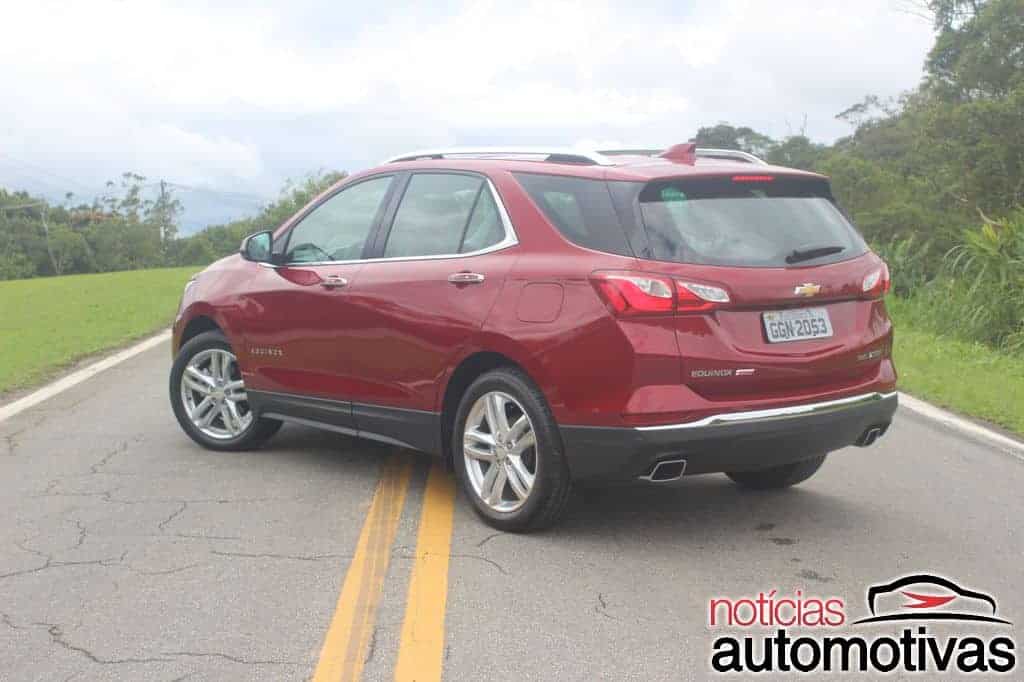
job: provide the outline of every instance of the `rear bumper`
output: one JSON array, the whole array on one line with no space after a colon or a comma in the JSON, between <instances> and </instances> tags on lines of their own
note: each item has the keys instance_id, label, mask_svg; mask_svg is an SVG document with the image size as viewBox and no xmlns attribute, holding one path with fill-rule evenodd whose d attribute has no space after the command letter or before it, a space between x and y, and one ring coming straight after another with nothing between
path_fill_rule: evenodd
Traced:
<instances>
[{"instance_id":1,"label":"rear bumper","mask_svg":"<svg viewBox=\"0 0 1024 682\"><path fill-rule=\"evenodd\" d=\"M816 456L857 443L870 429L880 429L879 435L887 429L897 406L897 394L874 392L841 399L772 409L720 414L689 423L643 427L560 426L571 475L578 479L632 480L647 474L657 462L668 459L686 459L685 474L760 469Z\"/></svg>"}]
</instances>

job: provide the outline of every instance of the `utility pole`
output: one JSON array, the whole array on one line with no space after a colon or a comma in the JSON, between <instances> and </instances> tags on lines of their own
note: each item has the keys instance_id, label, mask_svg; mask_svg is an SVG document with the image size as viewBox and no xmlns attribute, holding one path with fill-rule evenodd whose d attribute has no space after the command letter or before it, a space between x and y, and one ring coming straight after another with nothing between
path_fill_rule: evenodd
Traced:
<instances>
[{"instance_id":1,"label":"utility pole","mask_svg":"<svg viewBox=\"0 0 1024 682\"><path fill-rule=\"evenodd\" d=\"M62 275L61 270L53 253L47 219L48 206L44 203L41 210L41 220L45 238L46 247L55 275Z\"/></svg>"}]
</instances>

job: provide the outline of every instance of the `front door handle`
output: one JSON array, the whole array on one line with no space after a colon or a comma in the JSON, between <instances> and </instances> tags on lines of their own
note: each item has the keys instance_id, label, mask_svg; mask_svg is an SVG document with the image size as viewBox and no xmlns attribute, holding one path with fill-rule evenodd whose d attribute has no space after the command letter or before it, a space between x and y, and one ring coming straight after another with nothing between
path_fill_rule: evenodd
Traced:
<instances>
[{"instance_id":1,"label":"front door handle","mask_svg":"<svg viewBox=\"0 0 1024 682\"><path fill-rule=\"evenodd\" d=\"M482 283L485 279L485 275L473 272L464 271L451 274L448 278L448 282L455 284L471 284Z\"/></svg>"},{"instance_id":2,"label":"front door handle","mask_svg":"<svg viewBox=\"0 0 1024 682\"><path fill-rule=\"evenodd\" d=\"M329 289L345 288L348 284L348 280L338 275L329 275L320 283L322 287Z\"/></svg>"}]
</instances>

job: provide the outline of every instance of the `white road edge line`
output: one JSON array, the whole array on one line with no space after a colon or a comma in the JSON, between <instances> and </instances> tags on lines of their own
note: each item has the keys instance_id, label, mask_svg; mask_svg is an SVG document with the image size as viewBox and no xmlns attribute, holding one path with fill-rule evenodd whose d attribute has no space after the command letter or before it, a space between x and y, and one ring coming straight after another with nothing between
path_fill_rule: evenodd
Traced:
<instances>
[{"instance_id":1,"label":"white road edge line","mask_svg":"<svg viewBox=\"0 0 1024 682\"><path fill-rule=\"evenodd\" d=\"M1024 443L960 417L950 412L899 391L898 399L901 406L962 433L981 438L998 447L1007 451L1011 455L1024 460Z\"/></svg>"},{"instance_id":2,"label":"white road edge line","mask_svg":"<svg viewBox=\"0 0 1024 682\"><path fill-rule=\"evenodd\" d=\"M128 348L72 373L4 406L0 406L0 423L74 386L99 373L152 348L169 339L172 331L167 329ZM899 396L900 405L914 412L966 434L981 438L1007 450L1019 458L1024 459L1024 444L1011 438L962 418L952 413L901 392Z\"/></svg>"},{"instance_id":3,"label":"white road edge line","mask_svg":"<svg viewBox=\"0 0 1024 682\"><path fill-rule=\"evenodd\" d=\"M170 339L171 331L167 329L136 344L63 377L25 396L6 405L0 406L0 423L86 380L99 373L152 348Z\"/></svg>"}]
</instances>

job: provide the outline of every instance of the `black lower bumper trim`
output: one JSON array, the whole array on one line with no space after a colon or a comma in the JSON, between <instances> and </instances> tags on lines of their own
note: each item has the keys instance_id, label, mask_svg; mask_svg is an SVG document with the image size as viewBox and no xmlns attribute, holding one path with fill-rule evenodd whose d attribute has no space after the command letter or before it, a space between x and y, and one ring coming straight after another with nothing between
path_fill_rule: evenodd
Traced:
<instances>
[{"instance_id":1,"label":"black lower bumper trim","mask_svg":"<svg viewBox=\"0 0 1024 682\"><path fill-rule=\"evenodd\" d=\"M594 478L616 480L632 480L647 474L657 462L669 458L686 460L685 474L754 470L818 456L856 443L872 428L880 429L879 436L886 430L897 407L896 392L888 394L876 393L835 401L755 412L727 414L693 423L642 428L616 427L560 426L571 475L577 479Z\"/></svg>"}]
</instances>

